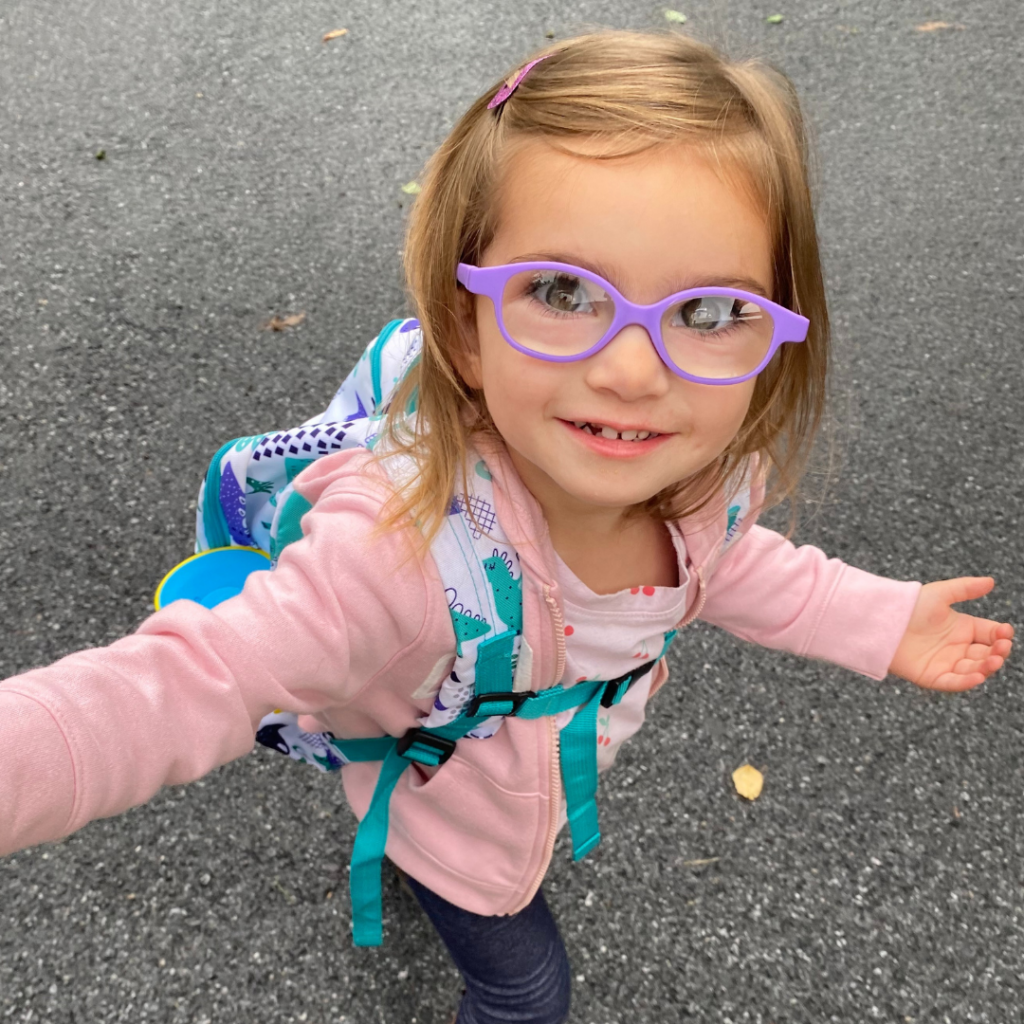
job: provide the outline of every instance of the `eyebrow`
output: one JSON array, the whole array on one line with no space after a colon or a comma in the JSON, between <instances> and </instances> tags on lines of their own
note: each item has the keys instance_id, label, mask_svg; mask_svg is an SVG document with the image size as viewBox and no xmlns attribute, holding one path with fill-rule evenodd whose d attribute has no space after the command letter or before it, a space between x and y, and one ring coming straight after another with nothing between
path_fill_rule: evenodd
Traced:
<instances>
[{"instance_id":1,"label":"eyebrow","mask_svg":"<svg viewBox=\"0 0 1024 1024\"><path fill-rule=\"evenodd\" d=\"M555 262L569 264L589 271L614 284L614 275L602 264L584 259L575 254L555 252L535 252L514 257L508 262ZM752 292L768 299L770 291L764 283L749 277L697 277L685 287L674 288L665 294L672 294L696 288L713 287L723 287Z\"/></svg>"}]
</instances>

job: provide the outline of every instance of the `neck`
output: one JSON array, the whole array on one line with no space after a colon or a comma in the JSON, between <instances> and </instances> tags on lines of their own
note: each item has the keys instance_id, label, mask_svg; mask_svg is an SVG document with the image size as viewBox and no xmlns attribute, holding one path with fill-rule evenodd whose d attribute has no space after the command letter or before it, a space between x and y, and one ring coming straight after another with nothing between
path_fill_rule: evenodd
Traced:
<instances>
[{"instance_id":1,"label":"neck","mask_svg":"<svg viewBox=\"0 0 1024 1024\"><path fill-rule=\"evenodd\" d=\"M595 593L605 594L645 585L678 586L678 576L675 549L665 524L648 516L630 516L628 507L599 506L577 500L560 489L534 466L525 462L513 451L509 450L510 457L523 482L539 504L546 520L553 548L573 573Z\"/></svg>"}]
</instances>

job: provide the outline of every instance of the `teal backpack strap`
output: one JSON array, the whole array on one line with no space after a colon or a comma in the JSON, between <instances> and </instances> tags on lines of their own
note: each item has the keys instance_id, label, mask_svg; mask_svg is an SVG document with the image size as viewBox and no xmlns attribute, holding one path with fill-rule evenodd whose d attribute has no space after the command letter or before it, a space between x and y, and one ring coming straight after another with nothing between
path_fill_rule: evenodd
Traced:
<instances>
[{"instance_id":1,"label":"teal backpack strap","mask_svg":"<svg viewBox=\"0 0 1024 1024\"><path fill-rule=\"evenodd\" d=\"M332 740L333 744L348 761L384 760L368 809L357 829L350 869L353 940L359 946L381 945L383 936L381 874L388 833L390 799L403 772L412 761L432 767L443 765L456 750L456 742L492 716L513 713L512 701L487 702L483 713L468 713L440 727L411 729L401 738L386 737L370 740ZM476 690L485 694L501 694L511 690L514 631L507 631L480 643L477 654Z\"/></svg>"},{"instance_id":2,"label":"teal backpack strap","mask_svg":"<svg viewBox=\"0 0 1024 1024\"><path fill-rule=\"evenodd\" d=\"M597 757L597 716L606 688L603 684L576 712L571 721L560 732L560 763L573 849L573 861L579 861L601 841L596 798L598 780Z\"/></svg>"},{"instance_id":3,"label":"teal backpack strap","mask_svg":"<svg viewBox=\"0 0 1024 1024\"><path fill-rule=\"evenodd\" d=\"M561 770L567 805L567 814L573 845L573 860L578 861L598 845L601 837L599 826L596 796L598 779L597 756L597 717L601 707L610 707L619 703L633 682L647 674L666 653L676 634L674 630L666 634L663 648L658 657L630 673L611 681L601 684L592 697L579 708L571 721L561 730L560 751ZM565 693L571 694L575 687Z\"/></svg>"},{"instance_id":4,"label":"teal backpack strap","mask_svg":"<svg viewBox=\"0 0 1024 1024\"><path fill-rule=\"evenodd\" d=\"M391 795L401 775L411 762L398 749L399 740L388 737L390 748L384 757L377 783L368 808L357 830L350 863L350 893L353 939L357 946L380 946L383 942L381 873L389 825L389 808ZM348 745L342 745L342 752L350 758ZM376 756L365 760L379 760Z\"/></svg>"}]
</instances>

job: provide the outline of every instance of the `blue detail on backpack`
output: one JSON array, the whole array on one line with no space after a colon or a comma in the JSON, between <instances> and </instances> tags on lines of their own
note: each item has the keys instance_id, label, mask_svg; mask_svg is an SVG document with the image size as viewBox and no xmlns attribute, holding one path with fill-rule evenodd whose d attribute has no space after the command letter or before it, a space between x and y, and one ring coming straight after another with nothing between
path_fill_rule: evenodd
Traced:
<instances>
[{"instance_id":1,"label":"blue detail on backpack","mask_svg":"<svg viewBox=\"0 0 1024 1024\"><path fill-rule=\"evenodd\" d=\"M484 560L482 564L492 590L499 617L507 627L517 633L522 633L522 594L521 579L513 579L509 565L495 549L492 556Z\"/></svg>"},{"instance_id":2,"label":"blue detail on backpack","mask_svg":"<svg viewBox=\"0 0 1024 1024\"><path fill-rule=\"evenodd\" d=\"M729 508L727 514L727 529L726 531L727 537L732 530L734 525L741 510L740 505L734 505Z\"/></svg>"},{"instance_id":3,"label":"blue detail on backpack","mask_svg":"<svg viewBox=\"0 0 1024 1024\"><path fill-rule=\"evenodd\" d=\"M229 463L223 470L220 482L220 503L232 543L237 546L248 547L254 546L252 538L245 524L245 492L236 479L232 468Z\"/></svg>"}]
</instances>

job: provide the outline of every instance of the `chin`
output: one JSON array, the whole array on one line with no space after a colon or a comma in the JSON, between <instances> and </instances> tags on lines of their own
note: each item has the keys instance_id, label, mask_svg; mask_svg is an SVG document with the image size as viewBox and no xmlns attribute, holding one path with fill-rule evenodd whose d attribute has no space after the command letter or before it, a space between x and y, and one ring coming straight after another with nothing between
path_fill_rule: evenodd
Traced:
<instances>
[{"instance_id":1,"label":"chin","mask_svg":"<svg viewBox=\"0 0 1024 1024\"><path fill-rule=\"evenodd\" d=\"M618 492L608 489L600 491L593 491L589 489L571 490L567 488L567 492L576 500L587 505L611 509L624 509L645 503L658 492Z\"/></svg>"}]
</instances>

